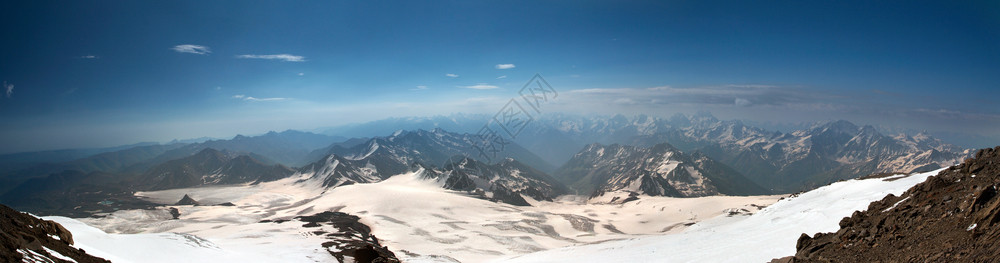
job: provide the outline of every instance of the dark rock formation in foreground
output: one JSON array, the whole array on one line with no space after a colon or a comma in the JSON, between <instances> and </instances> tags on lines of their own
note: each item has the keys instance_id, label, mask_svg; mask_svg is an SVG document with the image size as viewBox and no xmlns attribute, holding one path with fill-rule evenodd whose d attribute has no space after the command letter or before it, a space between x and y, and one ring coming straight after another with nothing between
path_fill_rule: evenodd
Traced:
<instances>
[{"instance_id":1,"label":"dark rock formation in foreground","mask_svg":"<svg viewBox=\"0 0 1000 263\"><path fill-rule=\"evenodd\" d=\"M1000 258L1000 196L997 191L1000 186L1000 146L990 149L983 149L960 165L947 169L908 190L899 197L890 195L879 201L871 203L865 212L856 212L840 222L841 229L835 233L818 233L813 238L803 234L798 241L796 257L782 260L794 262L994 262Z\"/></svg>"},{"instance_id":2,"label":"dark rock formation in foreground","mask_svg":"<svg viewBox=\"0 0 1000 263\"><path fill-rule=\"evenodd\" d=\"M59 224L54 222L40 219L25 213L20 212L4 205L0 205L0 253L0 262L68 262L67 258L80 263L99 262L110 262L104 259L87 254L84 250L72 247L73 241L71 233Z\"/></svg>"},{"instance_id":3,"label":"dark rock formation in foreground","mask_svg":"<svg viewBox=\"0 0 1000 263\"><path fill-rule=\"evenodd\" d=\"M316 229L311 234L322 236L332 241L324 242L322 245L327 251L341 262L356 262L397 263L401 261L386 247L381 245L376 237L372 235L370 227L360 222L360 217L340 212L327 211L309 216L301 216L295 218L305 223L303 227ZM272 221L278 224L282 221Z\"/></svg>"}]
</instances>

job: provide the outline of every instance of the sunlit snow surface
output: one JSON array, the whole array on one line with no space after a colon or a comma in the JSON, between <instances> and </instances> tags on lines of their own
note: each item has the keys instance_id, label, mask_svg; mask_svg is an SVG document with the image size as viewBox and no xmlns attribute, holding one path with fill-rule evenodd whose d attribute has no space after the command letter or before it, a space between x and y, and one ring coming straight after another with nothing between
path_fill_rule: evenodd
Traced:
<instances>
[{"instance_id":1,"label":"sunlit snow surface","mask_svg":"<svg viewBox=\"0 0 1000 263\"><path fill-rule=\"evenodd\" d=\"M136 194L163 203L174 203L186 193L205 204L232 202L237 206L176 206L182 214L179 220L171 220L165 209L120 211L100 219L45 218L61 223L73 232L78 247L116 262L337 262L320 244L325 240L297 221L281 223L258 223L265 219L285 219L327 211L339 211L359 216L380 240L406 262L481 262L488 261L547 262L726 261L755 262L792 254L799 234L836 230L839 219L890 193L900 193L934 173L921 174L889 182L878 179L842 182L778 202L760 212L749 204L770 205L781 196L677 198L641 196L640 200L621 204L605 204L612 198L610 194L585 204L580 197L567 197L555 202L533 202L533 207L520 207L486 201L443 189L431 181L420 180L414 173L397 175L380 183L348 185L326 190L309 173L259 185L180 189ZM757 214L751 216L723 217L723 210L744 208Z\"/></svg>"},{"instance_id":2,"label":"sunlit snow surface","mask_svg":"<svg viewBox=\"0 0 1000 263\"><path fill-rule=\"evenodd\" d=\"M937 174L939 170L905 177L897 176L880 179L854 180L835 183L776 203L753 215L743 219L717 218L699 223L678 234L635 238L590 245L568 247L509 258L503 262L766 262L774 258L794 255L796 242L801 233L812 235L818 232L836 232L839 228L838 221L858 210L866 210L870 202L878 200L891 193L898 196L914 185L924 181L930 176Z\"/></svg>"}]
</instances>

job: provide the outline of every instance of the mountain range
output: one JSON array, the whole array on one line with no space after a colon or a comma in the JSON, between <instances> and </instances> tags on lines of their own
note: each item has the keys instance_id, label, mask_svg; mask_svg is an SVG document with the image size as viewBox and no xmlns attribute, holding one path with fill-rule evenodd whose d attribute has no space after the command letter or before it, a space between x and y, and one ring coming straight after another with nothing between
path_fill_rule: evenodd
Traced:
<instances>
[{"instance_id":1,"label":"mountain range","mask_svg":"<svg viewBox=\"0 0 1000 263\"><path fill-rule=\"evenodd\" d=\"M809 128L785 133L752 127L739 121L722 121L707 113L659 118L643 115L633 116L588 117L564 115L545 115L533 121L525 131L503 144L495 156L488 156L477 146L482 142L477 134L448 131L440 128L393 131L390 135L351 139L296 131L272 132L257 136L237 136L229 140L210 140L198 143L138 146L98 154L69 161L44 164L0 174L4 187L0 191L0 200L20 208L45 207L49 211L94 206L79 204L83 200L99 199L101 195L80 199L86 193L101 192L119 205L138 206L142 201L127 198L130 191L159 190L207 185L248 184L276 180L296 174L306 174L326 187L382 181L394 175L423 168L428 180L440 180L442 187L467 192L485 198L521 205L528 203L521 195L537 200L548 200L565 193L596 196L611 192L684 197L715 195L743 195L793 192L811 189L831 182L875 173L924 171L956 163L970 155L971 151L947 144L926 134L886 136L871 126L858 126L846 121L818 123ZM445 126L465 129L479 122L477 115L461 115L443 120L439 117L382 120L373 123L374 127L425 125ZM117 209L114 205L104 205L90 211ZM73 182L85 182L89 187L72 188ZM350 129L363 130L365 125L355 125ZM45 156L41 153L23 156Z\"/></svg>"},{"instance_id":2,"label":"mountain range","mask_svg":"<svg viewBox=\"0 0 1000 263\"><path fill-rule=\"evenodd\" d=\"M323 187L334 187L347 184L379 182L391 176L415 169L423 169L424 178L440 181L444 188L472 192L478 189L483 197L518 205L527 205L526 201L518 195L523 193L537 200L550 200L558 195L566 192L565 187L551 179L546 173L533 167L551 167L537 156L515 144L505 145L505 151L500 154L504 159L495 164L475 159L481 154L475 147L475 135L452 133L439 128L431 131L422 130L412 131L398 131L389 136L371 138L366 142L346 148L338 144L328 147L329 154L323 159L300 168L300 173L311 174L311 178L322 181Z\"/></svg>"},{"instance_id":3,"label":"mountain range","mask_svg":"<svg viewBox=\"0 0 1000 263\"><path fill-rule=\"evenodd\" d=\"M775 193L787 193L807 190L839 180L854 178L874 173L927 171L961 162L972 154L971 150L948 144L925 133L885 135L870 125L859 126L844 120L819 122L793 126L802 128L788 132L771 131L749 125L739 120L722 121L705 111L690 115L676 114L669 117L656 117L645 115L586 116L565 114L543 114L534 119L512 140L556 167L561 167L581 150L593 143L608 145L615 144L649 147L662 143L668 143L685 153L700 152L710 158L734 168L753 182ZM432 129L446 126L453 132L474 132L490 120L490 116L482 115L456 114L448 116L393 118L327 130L329 132L362 133L370 131L384 132L389 126L398 129Z\"/></svg>"},{"instance_id":4,"label":"mountain range","mask_svg":"<svg viewBox=\"0 0 1000 263\"><path fill-rule=\"evenodd\" d=\"M439 169L416 164L421 177L437 181L443 187L447 189L471 192L487 199L515 205L527 206L531 204L521 195L540 201L551 201L560 195L568 193L568 189L564 185L545 173L522 163L512 158L507 158L495 164L484 163L468 157L461 157Z\"/></svg>"},{"instance_id":5,"label":"mountain range","mask_svg":"<svg viewBox=\"0 0 1000 263\"><path fill-rule=\"evenodd\" d=\"M729 195L743 195L766 194L768 191L749 180L735 170L698 152L686 154L667 143L661 143L648 148L615 144L609 145L591 144L578 153L555 173L556 178L583 194L594 196L608 192L623 191L654 196L695 197L724 194Z\"/></svg>"},{"instance_id":6,"label":"mountain range","mask_svg":"<svg viewBox=\"0 0 1000 263\"><path fill-rule=\"evenodd\" d=\"M139 189L160 190L207 185L216 185L266 182L284 178L294 173L296 171L281 164L268 165L248 155L240 155L227 151L221 151L211 148L207 148L195 154L190 156L165 162L152 168L133 181L137 184Z\"/></svg>"}]
</instances>

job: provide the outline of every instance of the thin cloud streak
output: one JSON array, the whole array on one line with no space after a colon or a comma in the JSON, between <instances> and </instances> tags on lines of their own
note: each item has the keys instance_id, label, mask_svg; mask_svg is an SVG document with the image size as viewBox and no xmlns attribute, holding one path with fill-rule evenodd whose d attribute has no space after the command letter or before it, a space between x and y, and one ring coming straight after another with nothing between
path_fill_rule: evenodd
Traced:
<instances>
[{"instance_id":1,"label":"thin cloud streak","mask_svg":"<svg viewBox=\"0 0 1000 263\"><path fill-rule=\"evenodd\" d=\"M463 86L462 88L472 89L483 90L496 89L500 87L493 85L489 85L485 83L478 83L480 84L469 86Z\"/></svg>"},{"instance_id":2,"label":"thin cloud streak","mask_svg":"<svg viewBox=\"0 0 1000 263\"><path fill-rule=\"evenodd\" d=\"M511 69L517 67L513 64L498 64L494 67L497 69Z\"/></svg>"},{"instance_id":3,"label":"thin cloud streak","mask_svg":"<svg viewBox=\"0 0 1000 263\"><path fill-rule=\"evenodd\" d=\"M181 44L183 45L178 45L171 48L173 50L180 53L189 53L194 54L203 55L211 53L211 49L205 46L189 44Z\"/></svg>"},{"instance_id":4,"label":"thin cloud streak","mask_svg":"<svg viewBox=\"0 0 1000 263\"><path fill-rule=\"evenodd\" d=\"M280 60L288 62L302 62L306 61L304 57L295 55L287 54L278 54L264 55L247 54L243 55L239 55L235 57L245 59L257 59L276 60Z\"/></svg>"},{"instance_id":5,"label":"thin cloud streak","mask_svg":"<svg viewBox=\"0 0 1000 263\"><path fill-rule=\"evenodd\" d=\"M239 99L244 101L255 102L276 101L290 100L287 98L276 97L268 98L258 98L241 94L238 95L231 96L233 97L231 98Z\"/></svg>"}]
</instances>

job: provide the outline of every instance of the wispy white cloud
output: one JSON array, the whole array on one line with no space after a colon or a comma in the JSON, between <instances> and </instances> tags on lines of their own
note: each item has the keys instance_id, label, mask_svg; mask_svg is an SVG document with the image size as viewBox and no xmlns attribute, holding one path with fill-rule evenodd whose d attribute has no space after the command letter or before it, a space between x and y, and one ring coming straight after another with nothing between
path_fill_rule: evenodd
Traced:
<instances>
[{"instance_id":1,"label":"wispy white cloud","mask_svg":"<svg viewBox=\"0 0 1000 263\"><path fill-rule=\"evenodd\" d=\"M500 87L493 85L489 85L485 83L478 83L480 84L469 86L463 86L462 88L472 89L485 90L492 89L496 89Z\"/></svg>"},{"instance_id":2,"label":"wispy white cloud","mask_svg":"<svg viewBox=\"0 0 1000 263\"><path fill-rule=\"evenodd\" d=\"M241 94L237 94L239 95L233 95L232 98L239 99L245 101L253 102L274 101L278 101L289 100L289 98L274 97L268 98L258 98Z\"/></svg>"},{"instance_id":3,"label":"wispy white cloud","mask_svg":"<svg viewBox=\"0 0 1000 263\"><path fill-rule=\"evenodd\" d=\"M205 46L188 44L182 44L184 45L179 45L172 47L172 50L182 53L189 53L202 55L206 54L211 53L210 49L209 48Z\"/></svg>"},{"instance_id":4,"label":"wispy white cloud","mask_svg":"<svg viewBox=\"0 0 1000 263\"><path fill-rule=\"evenodd\" d=\"M9 98L12 96L14 85L12 84L8 84L5 80L3 83L3 86L6 92L6 97Z\"/></svg>"},{"instance_id":5,"label":"wispy white cloud","mask_svg":"<svg viewBox=\"0 0 1000 263\"><path fill-rule=\"evenodd\" d=\"M306 74L299 72L301 73L296 74L299 76L303 76Z\"/></svg>"},{"instance_id":6,"label":"wispy white cloud","mask_svg":"<svg viewBox=\"0 0 1000 263\"><path fill-rule=\"evenodd\" d=\"M447 73L446 75L445 73L445 76L453 78L457 78L459 75L451 73Z\"/></svg>"},{"instance_id":7,"label":"wispy white cloud","mask_svg":"<svg viewBox=\"0 0 1000 263\"><path fill-rule=\"evenodd\" d=\"M497 79L503 79L508 77L506 75L502 75L502 76L497 77Z\"/></svg>"},{"instance_id":8,"label":"wispy white cloud","mask_svg":"<svg viewBox=\"0 0 1000 263\"><path fill-rule=\"evenodd\" d=\"M424 90L428 89L428 87L424 85L419 85L414 88L409 90Z\"/></svg>"},{"instance_id":9,"label":"wispy white cloud","mask_svg":"<svg viewBox=\"0 0 1000 263\"><path fill-rule=\"evenodd\" d=\"M236 56L237 58L252 59L257 59L278 60L282 60L288 62L304 62L305 58L302 56L293 55L289 54L279 54L263 55L248 54L244 55L240 55Z\"/></svg>"},{"instance_id":10,"label":"wispy white cloud","mask_svg":"<svg viewBox=\"0 0 1000 263\"><path fill-rule=\"evenodd\" d=\"M735 105L738 106L744 107L752 105L752 104L749 100L737 97L734 102Z\"/></svg>"},{"instance_id":11,"label":"wispy white cloud","mask_svg":"<svg viewBox=\"0 0 1000 263\"><path fill-rule=\"evenodd\" d=\"M498 64L494 67L496 67L496 69L508 69L515 68L515 65L513 64Z\"/></svg>"},{"instance_id":12,"label":"wispy white cloud","mask_svg":"<svg viewBox=\"0 0 1000 263\"><path fill-rule=\"evenodd\" d=\"M83 55L85 56L81 56L77 58L84 59L97 59L101 57L94 55Z\"/></svg>"}]
</instances>

